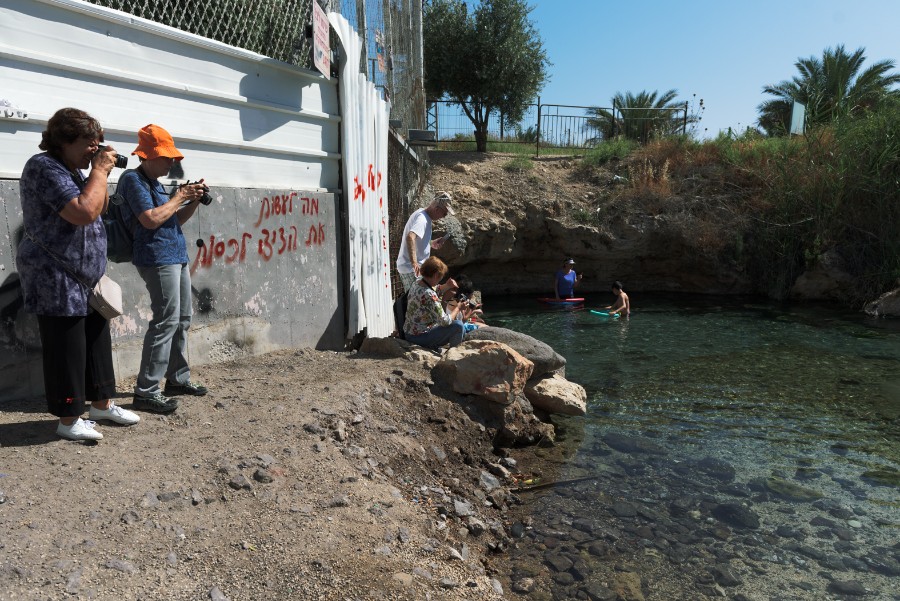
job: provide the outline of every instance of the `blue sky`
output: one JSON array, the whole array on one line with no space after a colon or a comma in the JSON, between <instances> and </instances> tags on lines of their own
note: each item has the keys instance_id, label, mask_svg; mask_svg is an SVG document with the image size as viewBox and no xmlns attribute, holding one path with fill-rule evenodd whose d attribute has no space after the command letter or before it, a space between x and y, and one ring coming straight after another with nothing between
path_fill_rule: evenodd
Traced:
<instances>
[{"instance_id":1,"label":"blue sky","mask_svg":"<svg viewBox=\"0 0 900 601\"><path fill-rule=\"evenodd\" d=\"M799 57L821 56L823 49L842 44L850 51L866 47L866 65L885 59L900 61L900 0L780 0L709 0L614 2L603 0L529 0L532 21L539 31L551 62L551 77L541 93L542 103L609 106L614 93L677 89L681 101L703 98L706 109L699 127L701 135L714 136L722 129L755 124L757 105L766 98L761 91L764 85L777 83L796 74L794 64Z\"/></svg>"}]
</instances>

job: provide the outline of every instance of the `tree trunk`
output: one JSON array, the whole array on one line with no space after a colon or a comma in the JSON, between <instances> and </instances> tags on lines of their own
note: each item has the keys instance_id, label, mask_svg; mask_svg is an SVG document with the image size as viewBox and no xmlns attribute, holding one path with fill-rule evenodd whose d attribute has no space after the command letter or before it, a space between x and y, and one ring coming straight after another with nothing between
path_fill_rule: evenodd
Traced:
<instances>
[{"instance_id":1,"label":"tree trunk","mask_svg":"<svg viewBox=\"0 0 900 601\"><path fill-rule=\"evenodd\" d=\"M488 131L487 133L487 123L482 124L477 124L474 132L476 144L476 152L487 152Z\"/></svg>"}]
</instances>

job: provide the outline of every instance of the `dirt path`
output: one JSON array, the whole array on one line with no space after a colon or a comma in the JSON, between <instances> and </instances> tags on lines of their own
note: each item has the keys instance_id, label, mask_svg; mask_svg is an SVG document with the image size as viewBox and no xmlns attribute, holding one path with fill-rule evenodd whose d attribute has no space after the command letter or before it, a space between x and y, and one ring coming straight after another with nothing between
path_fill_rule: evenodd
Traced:
<instances>
[{"instance_id":1,"label":"dirt path","mask_svg":"<svg viewBox=\"0 0 900 601\"><path fill-rule=\"evenodd\" d=\"M293 350L195 370L195 376L212 389L206 398L183 398L179 412L167 417L143 413L141 423L131 428L103 425L104 440L92 445L59 439L41 400L3 403L0 416L0 599L425 599L499 599L488 545L502 547L505 533L498 519L504 501L493 501L482 481L482 471L499 459L491 454L488 433L465 415L459 405L431 393L433 385L422 365L399 359L366 358L355 354ZM120 404L130 407L130 397L123 392ZM120 382L119 391L128 391L133 382Z\"/></svg>"}]
</instances>

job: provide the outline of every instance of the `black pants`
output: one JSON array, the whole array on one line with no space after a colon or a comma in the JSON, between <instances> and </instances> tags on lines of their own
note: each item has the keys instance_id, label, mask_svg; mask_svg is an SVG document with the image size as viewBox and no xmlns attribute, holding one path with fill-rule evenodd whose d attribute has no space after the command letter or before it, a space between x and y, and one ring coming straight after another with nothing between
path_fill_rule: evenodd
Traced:
<instances>
[{"instance_id":1,"label":"black pants","mask_svg":"<svg viewBox=\"0 0 900 601\"><path fill-rule=\"evenodd\" d=\"M112 359L111 338L108 321L94 311L85 317L53 316L38 316L43 356L43 374L46 398L48 402L48 412L58 417L79 417L85 412L85 402L107 400L115 395L115 376Z\"/></svg>"}]
</instances>

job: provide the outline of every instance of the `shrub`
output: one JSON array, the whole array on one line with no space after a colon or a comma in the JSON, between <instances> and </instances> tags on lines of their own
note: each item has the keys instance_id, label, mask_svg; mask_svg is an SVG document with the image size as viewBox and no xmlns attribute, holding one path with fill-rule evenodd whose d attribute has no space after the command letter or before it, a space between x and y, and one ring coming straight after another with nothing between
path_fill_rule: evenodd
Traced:
<instances>
[{"instance_id":1,"label":"shrub","mask_svg":"<svg viewBox=\"0 0 900 601\"><path fill-rule=\"evenodd\" d=\"M533 164L530 158L523 156L518 156L503 165L503 169L510 172L516 172L520 173L531 170L533 168Z\"/></svg>"},{"instance_id":2,"label":"shrub","mask_svg":"<svg viewBox=\"0 0 900 601\"><path fill-rule=\"evenodd\" d=\"M616 138L601 143L588 151L582 161L584 167L591 167L603 165L613 159L622 160L632 153L639 145L637 142L623 138Z\"/></svg>"}]
</instances>

